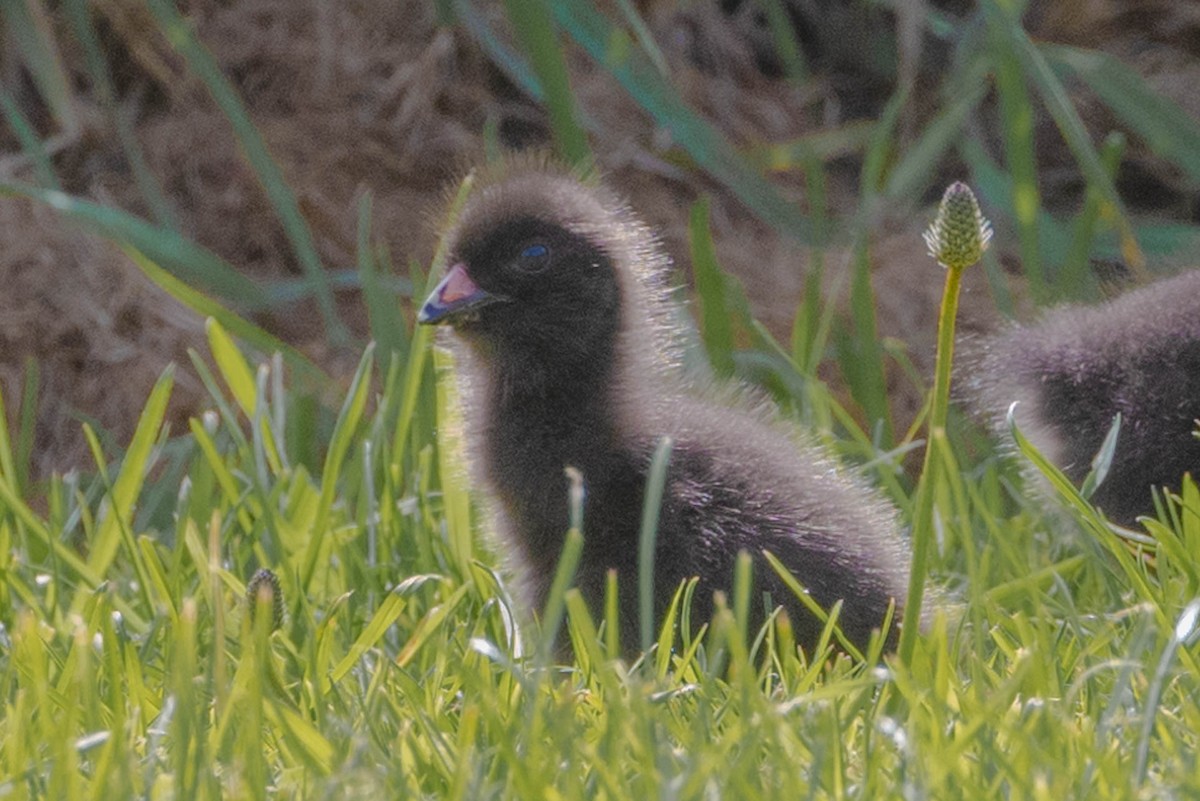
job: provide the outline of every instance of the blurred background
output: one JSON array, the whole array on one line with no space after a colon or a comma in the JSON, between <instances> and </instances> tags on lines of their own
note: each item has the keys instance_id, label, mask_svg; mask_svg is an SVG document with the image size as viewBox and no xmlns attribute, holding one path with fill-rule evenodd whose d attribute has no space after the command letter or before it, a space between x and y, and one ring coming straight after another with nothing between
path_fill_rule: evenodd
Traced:
<instances>
[{"instance_id":1,"label":"blurred background","mask_svg":"<svg viewBox=\"0 0 1200 801\"><path fill-rule=\"evenodd\" d=\"M415 286L423 286L447 193L470 166L515 148L555 149L566 160L593 161L663 239L687 299L699 288L700 329L715 367L784 393L789 376L827 381L880 449L901 441L920 409L930 374L942 275L919 238L944 187L954 179L970 182L997 232L986 262L968 277L959 326L968 338L1053 303L1093 299L1194 263L1200 223L1200 4L1146 0L946 0L537 0L424 2L13 0L0 5L0 384L23 462L35 476L91 463L78 423L89 420L115 448L127 440L156 377L170 361L186 366L211 314L267 355L278 348L318 406L324 381L347 381L368 338L382 341L381 355L405 348ZM200 379L188 368L178 371L169 417L180 432L208 397ZM734 321L718 335L705 327L718 318Z\"/></svg>"}]
</instances>

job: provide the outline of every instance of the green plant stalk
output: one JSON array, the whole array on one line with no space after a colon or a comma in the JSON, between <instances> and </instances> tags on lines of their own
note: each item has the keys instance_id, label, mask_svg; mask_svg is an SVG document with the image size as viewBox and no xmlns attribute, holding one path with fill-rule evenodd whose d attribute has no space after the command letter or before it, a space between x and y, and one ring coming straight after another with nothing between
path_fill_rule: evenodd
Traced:
<instances>
[{"instance_id":1,"label":"green plant stalk","mask_svg":"<svg viewBox=\"0 0 1200 801\"><path fill-rule=\"evenodd\" d=\"M418 326L409 341L409 352L405 361L404 380L392 444L392 454L400 454L404 452L417 410L420 391L432 334L427 326ZM444 237L438 243L423 289L413 295L414 303L421 302L433 289L441 278L439 270L445 263L447 244ZM446 231L454 225L474 185L474 173L469 173L459 185L444 223ZM414 291L421 282L414 280Z\"/></svg>"},{"instance_id":2,"label":"green plant stalk","mask_svg":"<svg viewBox=\"0 0 1200 801\"><path fill-rule=\"evenodd\" d=\"M908 591L898 649L899 661L910 666L917 635L919 631L929 552L933 534L933 518L934 494L939 475L940 460L935 457L935 448L945 447L945 431L949 402L950 375L953 358L955 325L962 277L965 267L948 267L939 317L934 387L931 405L928 440L925 452L913 520L913 557Z\"/></svg>"},{"instance_id":3,"label":"green plant stalk","mask_svg":"<svg viewBox=\"0 0 1200 801\"><path fill-rule=\"evenodd\" d=\"M622 33L595 4L586 0L558 0L546 3L561 29L618 82L634 101L671 134L672 138L702 169L731 190L759 219L804 244L812 243L811 222L748 162L746 156L704 118L687 105L674 87L663 78L643 54L632 47L614 47L622 38Z\"/></svg>"},{"instance_id":4,"label":"green plant stalk","mask_svg":"<svg viewBox=\"0 0 1200 801\"><path fill-rule=\"evenodd\" d=\"M876 301L871 279L869 228L872 213L879 201L879 191L892 148L893 138L901 112L908 98L908 91L903 89L894 93L880 117L865 156L860 183L861 201L855 217L850 295L851 302L852 350L848 357L842 357L842 365L851 383L851 393L866 413L869 430L882 423L879 445L885 451L895 444L890 405L887 398L884 356L878 335Z\"/></svg>"},{"instance_id":5,"label":"green plant stalk","mask_svg":"<svg viewBox=\"0 0 1200 801\"><path fill-rule=\"evenodd\" d=\"M768 27L786 76L792 83L801 84L809 79L809 72L796 33L796 29L789 18L782 0L760 0L759 5L766 16Z\"/></svg>"},{"instance_id":6,"label":"green plant stalk","mask_svg":"<svg viewBox=\"0 0 1200 801\"><path fill-rule=\"evenodd\" d=\"M816 153L810 149L804 155L805 185L816 238L810 252L810 260L805 281L805 291L793 324L791 347L791 356L800 373L808 377L814 376L826 344L833 313L833 304L823 304L822 284L825 266L825 251L828 234L828 211L826 199L826 182L824 165Z\"/></svg>"},{"instance_id":7,"label":"green plant stalk","mask_svg":"<svg viewBox=\"0 0 1200 801\"><path fill-rule=\"evenodd\" d=\"M16 494L20 495L25 487L25 482L22 477L17 474L8 429L8 417L6 413L2 387L0 387L0 479L8 481L11 485Z\"/></svg>"},{"instance_id":8,"label":"green plant stalk","mask_svg":"<svg viewBox=\"0 0 1200 801\"><path fill-rule=\"evenodd\" d=\"M171 205L147 161L137 138L132 117L117 105L115 91L101 43L91 23L87 0L70 0L62 5L76 38L83 49L88 73L91 79L94 92L116 135L139 190L156 223L164 228L179 232L180 225Z\"/></svg>"},{"instance_id":9,"label":"green plant stalk","mask_svg":"<svg viewBox=\"0 0 1200 801\"><path fill-rule=\"evenodd\" d=\"M13 452L15 472L10 474L10 478L18 483L18 487L28 487L32 464L32 456L34 449L38 394L41 384L39 362L31 355L25 360L24 381L16 418L17 424L17 435ZM7 418L0 416L0 425L4 425Z\"/></svg>"},{"instance_id":10,"label":"green plant stalk","mask_svg":"<svg viewBox=\"0 0 1200 801\"><path fill-rule=\"evenodd\" d=\"M356 247L358 268L371 336L379 344L376 353L380 374L385 376L389 373L392 357L402 358L410 343L403 316L396 313L395 295L385 288L385 282L390 275L380 273L388 270L386 262L382 262L373 252L371 243L372 195L368 190L360 197Z\"/></svg>"},{"instance_id":11,"label":"green plant stalk","mask_svg":"<svg viewBox=\"0 0 1200 801\"><path fill-rule=\"evenodd\" d=\"M719 376L728 377L734 374L734 337L733 326L734 314L727 297L725 276L717 262L716 252L709 225L709 201L705 198L692 205L689 222L689 239L699 308L702 325L701 331L705 347L713 369Z\"/></svg>"},{"instance_id":12,"label":"green plant stalk","mask_svg":"<svg viewBox=\"0 0 1200 801\"><path fill-rule=\"evenodd\" d=\"M890 406L887 395L886 368L878 331L877 306L871 279L871 260L865 230L854 249L850 295L853 344L850 359L857 362L853 372L855 378L852 390L854 398L862 407L866 415L865 429L872 433L881 425L879 445L884 451L895 445Z\"/></svg>"},{"instance_id":13,"label":"green plant stalk","mask_svg":"<svg viewBox=\"0 0 1200 801\"><path fill-rule=\"evenodd\" d=\"M9 36L9 41L16 45L31 79L49 108L55 120L69 139L77 136L81 128L70 79L52 29L51 16L45 4L29 2L7 2L0 5L0 20Z\"/></svg>"},{"instance_id":14,"label":"green plant stalk","mask_svg":"<svg viewBox=\"0 0 1200 801\"><path fill-rule=\"evenodd\" d=\"M1021 262L1035 300L1044 303L1051 297L1051 278L1047 275L1039 240L1038 213L1042 205L1037 183L1037 169L1034 148L1034 132L1033 109L1022 72L1015 56L1005 50L996 64L996 77L1002 121L1001 130L1007 171L1012 179L1012 207L1016 220ZM1007 41L1002 39L999 48L1006 47Z\"/></svg>"},{"instance_id":15,"label":"green plant stalk","mask_svg":"<svg viewBox=\"0 0 1200 801\"><path fill-rule=\"evenodd\" d=\"M1102 194L1095 185L1089 184L1086 191L1083 208L1075 219L1072 229L1070 246L1063 261L1057 283L1060 297L1085 300L1094 288L1094 278L1089 271L1089 258L1098 228L1106 205ZM1101 154L1101 161L1110 178L1114 178L1127 142L1121 131L1112 131L1106 139Z\"/></svg>"},{"instance_id":16,"label":"green plant stalk","mask_svg":"<svg viewBox=\"0 0 1200 801\"><path fill-rule=\"evenodd\" d=\"M1079 114L1070 100L1067 90L1054 73L1039 47L1032 41L1006 3L991 0L980 4L991 29L1007 41L1007 46L1018 62L1028 81L1040 96L1089 184L1097 189L1113 209L1113 222L1118 234L1122 256L1138 278L1145 279L1145 257L1138 242L1128 213L1112 181L1106 173Z\"/></svg>"},{"instance_id":17,"label":"green plant stalk","mask_svg":"<svg viewBox=\"0 0 1200 801\"><path fill-rule=\"evenodd\" d=\"M5 119L32 165L39 184L46 189L61 189L50 158L42 141L11 95L0 85L0 117Z\"/></svg>"},{"instance_id":18,"label":"green plant stalk","mask_svg":"<svg viewBox=\"0 0 1200 801\"><path fill-rule=\"evenodd\" d=\"M583 536L581 530L572 528L567 532L558 564L542 617L542 638L539 651L539 656L543 665L550 663L555 646L555 641L566 610L565 597L575 577L583 547ZM465 590L470 585L462 585Z\"/></svg>"},{"instance_id":19,"label":"green plant stalk","mask_svg":"<svg viewBox=\"0 0 1200 801\"><path fill-rule=\"evenodd\" d=\"M647 481L639 539L638 580L639 600L639 629L643 651L648 651L653 641L654 566L659 517L666 480L666 474L673 446L672 437L664 436L658 442L651 463Z\"/></svg>"},{"instance_id":20,"label":"green plant stalk","mask_svg":"<svg viewBox=\"0 0 1200 801\"><path fill-rule=\"evenodd\" d=\"M271 304L261 287L215 254L174 232L154 225L136 216L115 208L94 203L60 192L22 183L0 181L0 197L22 197L44 204L66 218L122 247L136 249L188 286L236 303L245 301L253 308L269 308ZM189 302L173 292L170 287L162 287L184 302Z\"/></svg>"},{"instance_id":21,"label":"green plant stalk","mask_svg":"<svg viewBox=\"0 0 1200 801\"><path fill-rule=\"evenodd\" d=\"M1112 56L1092 50L1039 43L1037 47L1056 76L1080 79L1117 116L1130 133L1137 135L1158 155L1171 161L1195 180L1200 180L1200 124L1174 102L1158 93L1130 66Z\"/></svg>"}]
</instances>

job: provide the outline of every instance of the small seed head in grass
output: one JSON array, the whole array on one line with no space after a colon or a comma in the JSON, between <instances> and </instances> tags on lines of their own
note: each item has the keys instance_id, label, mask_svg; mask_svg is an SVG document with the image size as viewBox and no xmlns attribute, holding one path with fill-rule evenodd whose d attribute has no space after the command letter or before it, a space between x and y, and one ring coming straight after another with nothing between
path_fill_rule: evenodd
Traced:
<instances>
[{"instance_id":1,"label":"small seed head in grass","mask_svg":"<svg viewBox=\"0 0 1200 801\"><path fill-rule=\"evenodd\" d=\"M936 219L923 235L931 256L948 269L961 270L978 262L989 244L992 234L991 223L983 217L974 194L964 182L954 182L944 193Z\"/></svg>"},{"instance_id":2,"label":"small seed head in grass","mask_svg":"<svg viewBox=\"0 0 1200 801\"><path fill-rule=\"evenodd\" d=\"M247 586L246 594L251 620L254 618L260 597L267 596L272 600L272 630L279 629L284 623L284 601L279 579L271 570L263 568L258 570L251 579Z\"/></svg>"}]
</instances>

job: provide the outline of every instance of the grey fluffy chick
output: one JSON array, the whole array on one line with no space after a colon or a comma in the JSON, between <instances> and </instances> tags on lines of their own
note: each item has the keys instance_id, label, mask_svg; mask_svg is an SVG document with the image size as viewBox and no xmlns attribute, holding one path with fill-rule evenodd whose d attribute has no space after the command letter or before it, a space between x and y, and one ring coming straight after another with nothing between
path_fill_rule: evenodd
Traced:
<instances>
[{"instance_id":1,"label":"grey fluffy chick","mask_svg":"<svg viewBox=\"0 0 1200 801\"><path fill-rule=\"evenodd\" d=\"M1038 324L1012 327L982 344L964 376L974 405L988 417L1002 438L1009 438L1005 419L1009 405L1017 400L1016 421L1023 433L1077 484L1083 480L1117 413L1123 417L1109 473L1091 499L1113 521L1126 526L1154 511L1152 487L1177 488L1184 472L1200 473L1200 442L1193 435L1200 412L1200 271L1189 271L1094 306L1069 306L1047 311Z\"/></svg>"},{"instance_id":2,"label":"grey fluffy chick","mask_svg":"<svg viewBox=\"0 0 1200 801\"><path fill-rule=\"evenodd\" d=\"M469 458L475 477L489 497L501 545L533 608L543 607L569 525L567 466L581 470L585 487L584 546L576 580L594 615L601 618L607 573L617 571L622 642L627 648L638 641L638 542L648 468L657 443L666 434L674 441L660 513L654 560L655 628L681 581L698 576L693 619L706 620L713 610L713 591L730 591L739 550L753 556L753 623L762 623L768 603L786 608L800 645L811 648L823 629L761 556L772 552L827 610L842 599L841 626L850 640L862 647L884 620L891 602L901 607L909 574L909 554L889 504L865 486L845 476L825 452L796 444L791 433L750 402L717 400L722 393L689 387L674 364L663 283L667 262L650 231L605 187L542 162L524 159L478 180L455 226L446 233L445 277L419 312L421 323L450 325L457 339Z\"/></svg>"}]
</instances>

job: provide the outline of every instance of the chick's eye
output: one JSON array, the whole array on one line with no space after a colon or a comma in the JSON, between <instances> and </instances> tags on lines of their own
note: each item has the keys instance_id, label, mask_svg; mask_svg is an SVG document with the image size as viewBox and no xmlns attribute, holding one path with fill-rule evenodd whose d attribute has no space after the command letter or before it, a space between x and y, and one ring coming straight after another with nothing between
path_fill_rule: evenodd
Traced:
<instances>
[{"instance_id":1,"label":"chick's eye","mask_svg":"<svg viewBox=\"0 0 1200 801\"><path fill-rule=\"evenodd\" d=\"M521 251L517 260L518 266L523 270L529 272L536 272L542 270L548 265L550 252L545 244L538 242L527 244Z\"/></svg>"}]
</instances>

